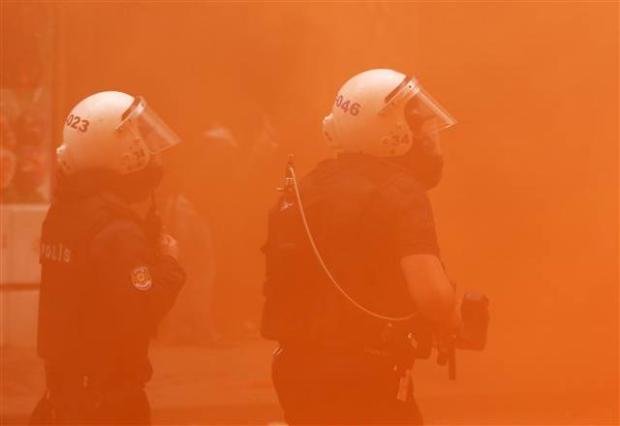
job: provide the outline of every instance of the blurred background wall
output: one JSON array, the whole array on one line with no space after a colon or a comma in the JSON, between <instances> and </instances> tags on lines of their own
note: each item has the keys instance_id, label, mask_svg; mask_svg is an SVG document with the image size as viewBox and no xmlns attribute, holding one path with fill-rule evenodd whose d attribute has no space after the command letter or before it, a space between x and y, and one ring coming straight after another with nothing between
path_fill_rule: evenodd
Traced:
<instances>
[{"instance_id":1,"label":"blurred background wall","mask_svg":"<svg viewBox=\"0 0 620 426\"><path fill-rule=\"evenodd\" d=\"M207 253L210 260L203 282L192 285L171 316L165 336L185 335L188 340L239 340L255 331L261 307L262 256L259 250L265 236L266 210L275 198L286 155L294 152L301 173L329 154L322 141L320 124L341 84L352 75L368 68L389 67L416 74L427 88L460 122L443 136L446 168L444 181L432 194L444 259L459 288L484 290L492 300L493 320L488 351L463 361L477 373L480 386L510 388L524 393L515 403L526 406L548 387L566 387L566 406L588 402L618 416L618 4L609 2L495 3L277 3L254 4L182 3L111 3L3 4L3 87L12 84L4 77L13 66L13 54L29 43L25 33L39 25L31 16L44 16L52 25L53 46L42 59L50 68L54 145L59 144L63 118L78 100L96 91L115 89L143 95L184 139L184 144L168 156L167 191L184 195L203 224L203 247L193 261ZM192 319L174 320L184 312L199 312ZM204 331L197 325L207 322L213 326Z\"/></svg>"}]
</instances>

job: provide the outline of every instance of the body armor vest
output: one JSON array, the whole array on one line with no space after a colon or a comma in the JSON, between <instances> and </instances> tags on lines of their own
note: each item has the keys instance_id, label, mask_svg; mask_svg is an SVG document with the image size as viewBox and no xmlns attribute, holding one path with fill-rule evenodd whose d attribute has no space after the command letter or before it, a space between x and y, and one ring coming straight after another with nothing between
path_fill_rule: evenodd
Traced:
<instances>
[{"instance_id":1,"label":"body armor vest","mask_svg":"<svg viewBox=\"0 0 620 426\"><path fill-rule=\"evenodd\" d=\"M106 316L97 300L97 293L94 288L98 283L88 259L89 245L98 232L113 221L121 219L136 220L129 208L102 195L65 199L53 203L48 212L42 230L40 260L41 266L41 284L39 306L38 335L38 354L47 361L56 364L66 365L85 372L103 356L102 347L106 338Z\"/></svg>"},{"instance_id":2,"label":"body armor vest","mask_svg":"<svg viewBox=\"0 0 620 426\"><path fill-rule=\"evenodd\" d=\"M328 268L346 292L362 305L385 315L396 316L412 312L413 308L400 267L400 257L394 246L389 212L384 209L378 194L394 175L394 169L387 164L332 160L323 163L301 182L301 195L307 218L318 248ZM321 268L306 235L295 198L292 194L284 194L269 214L267 242L263 248L266 258L265 302L262 323L263 337L284 342L312 342L324 345L353 346L379 344L387 322L372 317L355 307L336 290Z\"/></svg>"}]
</instances>

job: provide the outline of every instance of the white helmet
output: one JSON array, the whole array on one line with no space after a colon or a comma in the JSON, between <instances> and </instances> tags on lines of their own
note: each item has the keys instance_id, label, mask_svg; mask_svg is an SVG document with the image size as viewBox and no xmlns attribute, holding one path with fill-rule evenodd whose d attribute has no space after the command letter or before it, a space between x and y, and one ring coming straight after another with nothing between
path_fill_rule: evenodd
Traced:
<instances>
[{"instance_id":1,"label":"white helmet","mask_svg":"<svg viewBox=\"0 0 620 426\"><path fill-rule=\"evenodd\" d=\"M406 120L405 109L412 99L417 99L417 114L422 114L425 122L431 123L436 131L455 125L456 121L435 101L425 92L415 79L389 69L373 69L359 74L348 80L339 91L330 114L323 119L323 131L329 146L340 151L359 152L381 157L390 157L404 155L412 145L412 131Z\"/></svg>"},{"instance_id":2,"label":"white helmet","mask_svg":"<svg viewBox=\"0 0 620 426\"><path fill-rule=\"evenodd\" d=\"M147 105L143 98L114 91L107 91L94 94L84 99L73 108L65 121L62 145L57 148L57 161L64 174L72 174L78 171L94 169L112 171L122 175L142 170L148 165L152 155L179 143L180 139Z\"/></svg>"}]
</instances>

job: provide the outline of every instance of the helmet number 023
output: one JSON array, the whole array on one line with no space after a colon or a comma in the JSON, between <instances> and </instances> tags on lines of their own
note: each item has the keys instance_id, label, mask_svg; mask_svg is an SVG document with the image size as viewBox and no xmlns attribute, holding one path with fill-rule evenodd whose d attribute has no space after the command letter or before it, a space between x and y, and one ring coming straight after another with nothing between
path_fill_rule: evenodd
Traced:
<instances>
[{"instance_id":1,"label":"helmet number 023","mask_svg":"<svg viewBox=\"0 0 620 426\"><path fill-rule=\"evenodd\" d=\"M67 117L65 124L68 127L70 127L77 130L81 132L85 132L88 130L89 122L89 121L81 118L81 117L71 114Z\"/></svg>"},{"instance_id":2,"label":"helmet number 023","mask_svg":"<svg viewBox=\"0 0 620 426\"><path fill-rule=\"evenodd\" d=\"M338 95L335 102L336 107L337 107L349 113L354 116L358 115L361 107L362 106L358 103L352 103L348 100L345 100L342 95Z\"/></svg>"}]
</instances>

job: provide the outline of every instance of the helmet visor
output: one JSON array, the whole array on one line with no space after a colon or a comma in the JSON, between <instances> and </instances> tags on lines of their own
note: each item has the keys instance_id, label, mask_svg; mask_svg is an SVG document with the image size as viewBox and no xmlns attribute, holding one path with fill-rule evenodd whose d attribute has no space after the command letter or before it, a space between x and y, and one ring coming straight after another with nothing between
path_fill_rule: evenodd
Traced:
<instances>
[{"instance_id":1,"label":"helmet visor","mask_svg":"<svg viewBox=\"0 0 620 426\"><path fill-rule=\"evenodd\" d=\"M422 88L414 78L406 77L385 99L385 105L384 110L397 107L399 105L405 104L405 115L409 125L413 131L420 130L424 127L438 131L448 128L456 124L456 120L435 100Z\"/></svg>"},{"instance_id":2,"label":"helmet visor","mask_svg":"<svg viewBox=\"0 0 620 426\"><path fill-rule=\"evenodd\" d=\"M175 132L159 117L155 111L148 106L143 98L138 96L129 108L123 115L121 124L119 125L119 129L129 124L136 130L150 152L154 154L161 152L175 145L179 144L181 140Z\"/></svg>"},{"instance_id":3,"label":"helmet visor","mask_svg":"<svg viewBox=\"0 0 620 426\"><path fill-rule=\"evenodd\" d=\"M429 126L436 131L440 131L448 128L456 124L456 120L436 101L422 88L418 86L414 94L407 102L405 106L405 116L410 127L418 125L422 125Z\"/></svg>"}]
</instances>

